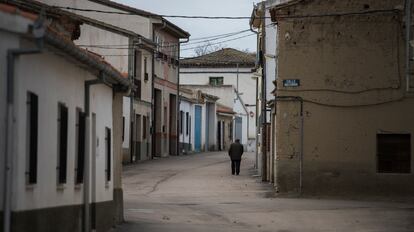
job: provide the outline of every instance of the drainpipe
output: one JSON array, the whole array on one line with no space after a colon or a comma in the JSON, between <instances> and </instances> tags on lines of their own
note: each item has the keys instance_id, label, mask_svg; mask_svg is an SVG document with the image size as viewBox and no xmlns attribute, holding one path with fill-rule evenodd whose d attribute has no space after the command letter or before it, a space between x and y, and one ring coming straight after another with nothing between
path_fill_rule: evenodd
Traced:
<instances>
[{"instance_id":1,"label":"drainpipe","mask_svg":"<svg viewBox=\"0 0 414 232\"><path fill-rule=\"evenodd\" d=\"M130 100L130 110L129 131L129 144L130 150L129 148L130 159L130 163L133 163L134 149L134 144L133 137L134 131L133 124L135 127L134 102L134 91L131 91L130 96L129 94ZM129 69L129 78L132 84L134 85L134 76L133 76L135 65L135 59L134 61L135 55L135 48L134 48L132 39L130 39L129 42L129 57L128 61L129 63L129 67L133 67Z\"/></svg>"},{"instance_id":2,"label":"drainpipe","mask_svg":"<svg viewBox=\"0 0 414 232\"><path fill-rule=\"evenodd\" d=\"M19 57L23 55L37 54L42 52L44 40L43 39L45 32L45 28L43 24L43 18L41 15L33 26L33 34L36 39L36 47L27 49L9 49L7 52L7 94L6 122L5 147L5 167L4 186L3 209L4 214L3 217L3 232L11 232L11 205L12 201L13 165L14 150L13 152L14 134L15 129L14 126L14 92L15 60Z\"/></svg>"},{"instance_id":3,"label":"drainpipe","mask_svg":"<svg viewBox=\"0 0 414 232\"><path fill-rule=\"evenodd\" d=\"M276 96L275 99L276 103L278 101L295 101L300 103L300 144L299 165L299 195L302 195L303 191L303 172L304 142L304 123L303 104L303 100L301 97L295 96Z\"/></svg>"},{"instance_id":4,"label":"drainpipe","mask_svg":"<svg viewBox=\"0 0 414 232\"><path fill-rule=\"evenodd\" d=\"M266 72L266 63L264 55L266 50L266 45L265 41L266 33L265 19L263 17L261 21L261 27L262 29L261 34L262 40L260 51L260 58L259 58L261 62L263 70L262 71L262 105L261 103L262 109L262 163L263 161L262 167L263 171L262 176L262 181L268 181L267 176L268 172L267 159L267 145L268 147L267 140L267 108L266 103L267 105L266 80L267 79ZM264 3L264 1L261 5L262 8L265 8Z\"/></svg>"},{"instance_id":5,"label":"drainpipe","mask_svg":"<svg viewBox=\"0 0 414 232\"><path fill-rule=\"evenodd\" d=\"M407 92L410 91L410 82L411 84L410 75L410 71L411 49L410 45L411 25L411 15L412 1L410 0L406 0L405 8L406 10L406 56L406 90Z\"/></svg>"},{"instance_id":6,"label":"drainpipe","mask_svg":"<svg viewBox=\"0 0 414 232\"><path fill-rule=\"evenodd\" d=\"M91 181L90 176L90 170L91 158L93 158L93 154L91 154L91 130L90 107L90 88L92 85L103 84L102 79L95 79L93 80L89 80L85 81L85 90L84 88L85 94L84 100L85 110L85 127L86 133L85 154L84 177L84 232L88 232L91 231L90 216L90 207L89 202ZM104 77L100 73L100 78ZM92 185L93 183L96 180L92 180Z\"/></svg>"},{"instance_id":7,"label":"drainpipe","mask_svg":"<svg viewBox=\"0 0 414 232\"><path fill-rule=\"evenodd\" d=\"M181 101L179 95L180 97L180 55L181 51L180 49L182 44L189 42L189 38L185 38L187 39L183 41L179 41L178 50L178 58L177 56L178 61L177 74L178 72L177 81L177 118L176 122L177 120L177 155L179 155L179 133L180 117L178 117L178 113L180 112L180 105ZM184 136L184 133L183 134ZM184 139L183 140L184 142Z\"/></svg>"},{"instance_id":8,"label":"drainpipe","mask_svg":"<svg viewBox=\"0 0 414 232\"><path fill-rule=\"evenodd\" d=\"M259 127L258 114L259 116L258 112L257 101L256 102L256 150L255 154L256 158L255 165L256 170L258 170L259 160L258 142ZM259 40L259 33L253 29L253 26L251 21L250 26L250 31L256 34L257 36L257 41ZM256 99L259 99L257 87L258 87L258 79L256 79ZM257 42L257 52L259 51L259 45ZM255 17L258 17L258 15L254 11Z\"/></svg>"}]
</instances>

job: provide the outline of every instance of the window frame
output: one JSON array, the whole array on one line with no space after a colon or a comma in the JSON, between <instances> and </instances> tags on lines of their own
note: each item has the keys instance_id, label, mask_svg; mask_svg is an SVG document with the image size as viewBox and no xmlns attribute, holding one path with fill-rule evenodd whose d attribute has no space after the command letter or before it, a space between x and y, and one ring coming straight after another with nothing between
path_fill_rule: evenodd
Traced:
<instances>
[{"instance_id":1,"label":"window frame","mask_svg":"<svg viewBox=\"0 0 414 232\"><path fill-rule=\"evenodd\" d=\"M411 162L412 162L411 133L377 133L376 136L376 173L379 174L403 175L412 174L412 166ZM407 140L408 144L404 144L408 147L407 156L405 161L409 167L390 167L386 170L385 166L380 166L387 160L393 157L385 157L388 155L384 155L385 151L380 151L380 137L393 136L408 136ZM391 160L391 162L397 163L401 161L401 154L397 154L397 160ZM400 147L405 143L402 140L398 146ZM390 143L390 140L397 138L389 138L386 142ZM381 139L386 140L387 138L383 138ZM382 144L384 147L386 144ZM405 151L400 151L403 152Z\"/></svg>"}]
</instances>

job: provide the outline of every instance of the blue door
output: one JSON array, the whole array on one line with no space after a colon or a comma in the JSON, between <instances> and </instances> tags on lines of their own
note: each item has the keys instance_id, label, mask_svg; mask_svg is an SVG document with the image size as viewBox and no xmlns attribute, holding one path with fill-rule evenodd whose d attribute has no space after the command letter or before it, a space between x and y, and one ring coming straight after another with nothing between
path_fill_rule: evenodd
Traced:
<instances>
[{"instance_id":1,"label":"blue door","mask_svg":"<svg viewBox=\"0 0 414 232\"><path fill-rule=\"evenodd\" d=\"M196 153L201 151L201 127L202 117L201 119L202 113L202 107L196 105L195 108L195 121L194 140L194 145Z\"/></svg>"}]
</instances>

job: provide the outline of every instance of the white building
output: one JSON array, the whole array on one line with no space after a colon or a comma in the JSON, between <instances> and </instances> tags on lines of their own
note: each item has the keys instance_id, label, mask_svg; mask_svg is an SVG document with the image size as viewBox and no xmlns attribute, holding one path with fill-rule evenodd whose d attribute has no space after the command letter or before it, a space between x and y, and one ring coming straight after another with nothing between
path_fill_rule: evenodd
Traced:
<instances>
[{"instance_id":1,"label":"white building","mask_svg":"<svg viewBox=\"0 0 414 232\"><path fill-rule=\"evenodd\" d=\"M127 92L130 88L130 82L118 71L98 56L76 46L71 40L73 31L66 31L64 26L68 18L63 19L48 18L49 25L44 33L43 18L10 5L0 4L0 78L1 93L0 107L1 131L0 153L2 158L1 176L6 175L6 183L0 182L6 196L1 204L4 215L5 231L81 231L83 225L101 231L106 231L115 224L114 191L115 153L120 151L121 120L113 117L122 115L122 92ZM8 99L7 112L5 103L4 99ZM5 171L4 162L10 168Z\"/></svg>"},{"instance_id":2,"label":"white building","mask_svg":"<svg viewBox=\"0 0 414 232\"><path fill-rule=\"evenodd\" d=\"M194 91L201 91L210 95L218 97L217 103L221 106L232 109L234 113L232 125L232 137L233 141L236 139L240 139L240 141L245 147L249 151L253 150L255 146L248 138L248 130L250 121L247 108L235 89L232 85L211 86L207 85L181 85L183 88L190 89ZM214 150L220 149L218 145L222 142L219 142L218 138L223 136L222 134L218 134L218 132L222 133L222 130L216 130L222 127L222 122L216 119L213 124L209 122L208 125L211 129L203 132L210 142L214 141ZM215 115L214 117L217 118L217 105L212 112L208 107L207 110L212 115L213 111Z\"/></svg>"},{"instance_id":3,"label":"white building","mask_svg":"<svg viewBox=\"0 0 414 232\"><path fill-rule=\"evenodd\" d=\"M123 140L124 162L150 159L155 156L165 156L177 154L178 138L177 134L178 86L178 59L180 39L188 39L190 34L158 15L112 1L100 0L38 0L40 1L78 15L80 20L86 24L80 26L84 36L78 39L76 43L100 54L134 82L135 87L130 97L124 97L123 119L124 131ZM118 12L121 14L107 14L98 11ZM97 11L79 11L75 9L92 9Z\"/></svg>"},{"instance_id":4,"label":"white building","mask_svg":"<svg viewBox=\"0 0 414 232\"><path fill-rule=\"evenodd\" d=\"M216 127L217 121L216 111L217 107L216 102L218 97L207 94L199 90L192 90L180 85L180 110L178 115L180 123L178 131L180 143L179 146L180 154L186 154L194 152L213 151L217 149L217 141L215 136L218 132Z\"/></svg>"},{"instance_id":5,"label":"white building","mask_svg":"<svg viewBox=\"0 0 414 232\"><path fill-rule=\"evenodd\" d=\"M219 97L218 102L226 106L231 108L240 115L245 118L243 122L243 127L246 127L246 132L242 138L242 143L247 147L249 151L255 151L256 147L256 114L257 84L252 69L255 68L255 55L243 52L231 48L227 48L209 54L193 58L183 59L180 63L181 67L180 72L180 84L185 85L189 88L200 88L207 93ZM228 93L221 87L232 86ZM232 107L239 107L237 109ZM236 104L238 102L241 104Z\"/></svg>"}]
</instances>

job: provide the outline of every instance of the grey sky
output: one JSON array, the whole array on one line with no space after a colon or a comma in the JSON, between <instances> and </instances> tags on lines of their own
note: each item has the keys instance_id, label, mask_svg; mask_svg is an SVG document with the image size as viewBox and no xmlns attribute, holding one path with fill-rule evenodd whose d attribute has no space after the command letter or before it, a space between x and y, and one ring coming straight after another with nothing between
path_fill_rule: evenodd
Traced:
<instances>
[{"instance_id":1,"label":"grey sky","mask_svg":"<svg viewBox=\"0 0 414 232\"><path fill-rule=\"evenodd\" d=\"M115 0L115 1L140 9L163 15L191 15L214 16L250 16L253 8L253 3L261 2L258 0L177 0ZM217 20L195 19L167 18L169 20L190 33L192 38L197 38L239 31L249 29L249 20ZM233 41L223 43L227 47L231 47L242 50L247 49L254 52L256 49L256 36L250 36L245 38ZM186 57L195 55L193 50L182 50L182 56ZM236 36L222 39L220 40L226 40L250 34L251 33L247 32ZM187 45L187 48L197 46L198 44ZM219 40L211 42L218 42Z\"/></svg>"}]
</instances>

